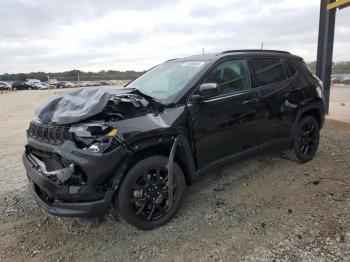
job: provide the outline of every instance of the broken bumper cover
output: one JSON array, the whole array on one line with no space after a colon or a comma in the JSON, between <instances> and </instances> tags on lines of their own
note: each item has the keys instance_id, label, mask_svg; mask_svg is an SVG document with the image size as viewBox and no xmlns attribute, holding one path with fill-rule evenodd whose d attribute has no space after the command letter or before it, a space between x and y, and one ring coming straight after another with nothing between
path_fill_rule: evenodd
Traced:
<instances>
[{"instance_id":1,"label":"broken bumper cover","mask_svg":"<svg viewBox=\"0 0 350 262\"><path fill-rule=\"evenodd\" d=\"M39 206L49 213L54 215L61 216L91 217L96 216L100 216L106 213L110 205L112 198L114 194L114 190L107 190L105 193L103 198L99 200L83 202L79 202L71 203L73 202L48 201L47 197L54 197L54 193L57 192L64 193L62 192L66 190L61 186L57 185L44 176L39 171L35 169L33 165L27 157L27 156L24 152L23 157L23 162L29 179L31 192L35 200ZM65 193L69 194L68 192Z\"/></svg>"},{"instance_id":2,"label":"broken bumper cover","mask_svg":"<svg viewBox=\"0 0 350 262\"><path fill-rule=\"evenodd\" d=\"M85 171L88 178L88 185L82 186L62 184L52 180L49 175L54 172L49 172L42 168L31 155L28 149L24 152L22 159L30 184L31 192L38 205L51 214L61 216L91 217L104 215L109 208L115 191L108 182L125 154L123 154L123 149L119 148L107 154L93 156L93 155L82 152L72 147L66 152L65 157L69 159L73 164L80 167ZM48 152L63 153L59 147L55 147L36 141L29 141L28 146ZM74 172L67 167L64 172Z\"/></svg>"},{"instance_id":3,"label":"broken bumper cover","mask_svg":"<svg viewBox=\"0 0 350 262\"><path fill-rule=\"evenodd\" d=\"M107 211L110 205L114 192L115 191L106 191L105 196L102 200L93 201L89 202L67 203L61 202L54 202L50 203L45 201L38 193L35 184L31 181L30 186L31 192L37 204L47 212L53 215L59 216L70 217L96 217L104 215Z\"/></svg>"}]
</instances>

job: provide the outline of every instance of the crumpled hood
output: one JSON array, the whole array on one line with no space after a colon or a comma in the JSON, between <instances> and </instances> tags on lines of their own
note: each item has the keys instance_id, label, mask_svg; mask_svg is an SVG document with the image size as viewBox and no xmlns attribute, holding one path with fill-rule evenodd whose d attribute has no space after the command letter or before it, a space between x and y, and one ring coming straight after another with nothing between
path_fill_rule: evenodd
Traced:
<instances>
[{"instance_id":1,"label":"crumpled hood","mask_svg":"<svg viewBox=\"0 0 350 262\"><path fill-rule=\"evenodd\" d=\"M43 122L47 124L69 124L79 122L90 118L102 112L108 104L112 103L114 107L123 106L120 104L131 104L135 107L147 107L149 103L147 99L137 94L134 89L122 88L124 89L117 89L92 87L90 88L83 88L75 91L62 93L57 95L47 102L39 106L36 112L36 116Z\"/></svg>"}]
</instances>

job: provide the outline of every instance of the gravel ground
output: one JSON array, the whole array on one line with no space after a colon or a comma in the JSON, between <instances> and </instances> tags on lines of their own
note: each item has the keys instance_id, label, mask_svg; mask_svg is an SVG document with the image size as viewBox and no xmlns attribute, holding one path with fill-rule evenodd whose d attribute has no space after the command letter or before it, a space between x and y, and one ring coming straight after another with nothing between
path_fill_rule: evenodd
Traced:
<instances>
[{"instance_id":1,"label":"gravel ground","mask_svg":"<svg viewBox=\"0 0 350 262\"><path fill-rule=\"evenodd\" d=\"M331 88L331 95L329 111L329 117L333 119L350 123L350 85L337 85Z\"/></svg>"},{"instance_id":2,"label":"gravel ground","mask_svg":"<svg viewBox=\"0 0 350 262\"><path fill-rule=\"evenodd\" d=\"M112 210L102 224L92 219L58 218L47 214L39 209L31 198L26 183L25 174L20 159L25 141L25 130L38 103L53 95L54 91L28 91L0 94L0 102L2 109L0 116L0 165L0 261L255 261L350 261L350 128L350 124L328 119L321 133L320 148L314 160L306 164L302 165L286 160L278 153L266 153L231 165L211 173L194 185L189 187L185 202L175 219L163 227L150 231L140 231L118 219Z\"/></svg>"}]
</instances>

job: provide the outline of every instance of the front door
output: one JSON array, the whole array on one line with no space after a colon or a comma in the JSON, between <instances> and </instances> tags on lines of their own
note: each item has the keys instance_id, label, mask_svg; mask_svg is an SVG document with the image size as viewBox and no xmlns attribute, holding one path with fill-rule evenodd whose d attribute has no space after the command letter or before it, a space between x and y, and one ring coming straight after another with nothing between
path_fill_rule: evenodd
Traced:
<instances>
[{"instance_id":1,"label":"front door","mask_svg":"<svg viewBox=\"0 0 350 262\"><path fill-rule=\"evenodd\" d=\"M188 106L191 118L193 135L195 143L195 149L198 168L201 169L213 163L250 150L254 152L258 142L258 135L256 126L258 123L259 102L256 90L251 88L250 76L246 60L236 60L223 61L213 68L202 83L218 83L218 94L201 102L188 102Z\"/></svg>"}]
</instances>

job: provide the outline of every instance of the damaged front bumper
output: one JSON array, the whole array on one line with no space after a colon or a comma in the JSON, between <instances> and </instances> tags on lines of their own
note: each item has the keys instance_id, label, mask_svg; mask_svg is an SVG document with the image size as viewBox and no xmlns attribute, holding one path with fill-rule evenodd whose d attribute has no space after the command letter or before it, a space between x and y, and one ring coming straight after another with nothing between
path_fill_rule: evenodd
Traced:
<instances>
[{"instance_id":1,"label":"damaged front bumper","mask_svg":"<svg viewBox=\"0 0 350 262\"><path fill-rule=\"evenodd\" d=\"M38 205L51 214L61 216L73 216L84 217L101 216L106 213L110 205L115 192L113 185L112 179L127 153L123 146L119 146L110 152L98 154L87 152L81 149L77 148L73 142L67 141L61 145L52 145L28 138L28 144L22 158L29 179L31 191ZM61 158L61 167L57 168L51 161L56 161Z\"/></svg>"}]
</instances>

